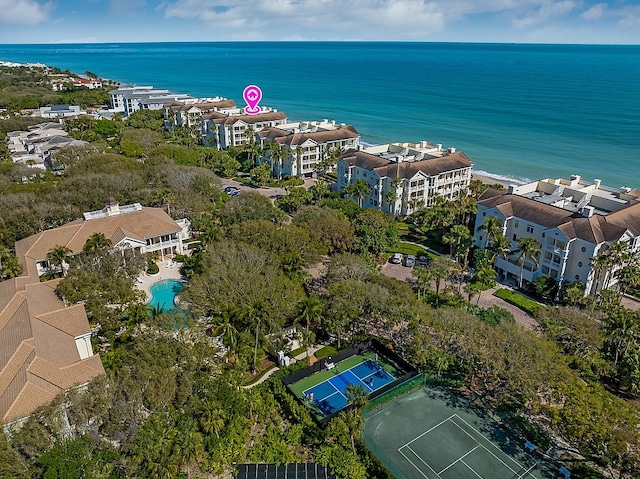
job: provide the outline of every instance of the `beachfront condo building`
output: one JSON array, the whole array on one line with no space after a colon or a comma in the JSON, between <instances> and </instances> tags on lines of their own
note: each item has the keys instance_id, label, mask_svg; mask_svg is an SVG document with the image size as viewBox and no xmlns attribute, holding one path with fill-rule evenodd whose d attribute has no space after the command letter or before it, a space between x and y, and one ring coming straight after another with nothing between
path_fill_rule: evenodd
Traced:
<instances>
[{"instance_id":1,"label":"beachfront condo building","mask_svg":"<svg viewBox=\"0 0 640 479\"><path fill-rule=\"evenodd\" d=\"M164 105L163 111L165 122L167 129L171 130L175 127L197 127L200 134L204 134L203 127L203 117L209 113L214 112L226 111L232 109L236 109L236 105L235 101L220 97L215 97L206 101L194 103L177 102L172 102Z\"/></svg>"},{"instance_id":2,"label":"beachfront condo building","mask_svg":"<svg viewBox=\"0 0 640 479\"><path fill-rule=\"evenodd\" d=\"M286 175L306 178L315 176L320 169L330 171L334 168L335 162L341 153L349 149L356 149L359 145L360 135L353 126L342 124L336 125L335 121L325 120L320 121L294 122L281 124L277 126L266 128L255 133L263 153L258 161L271 164L273 178L281 178Z\"/></svg>"},{"instance_id":3,"label":"beachfront condo building","mask_svg":"<svg viewBox=\"0 0 640 479\"><path fill-rule=\"evenodd\" d=\"M490 246L491 240L483 226L488 218L496 217L502 227L502 233L511 243L513 253L506 258L498 257L494 266L504 281L518 284L522 267L523 282L531 282L541 275L549 275L559 283L580 281L586 284L586 295L616 284L615 265L605 271L595 268L592 259L620 242L627 243L630 252L637 254L640 249L640 191L625 187L615 189L602 186L599 180L590 183L583 180L577 174L568 179L544 179L519 186L509 186L508 191L488 190L479 198L475 229L475 240L478 247ZM527 257L523 263L519 263L518 240L524 237L534 237L540 246L540 253L533 261Z\"/></svg>"},{"instance_id":4,"label":"beachfront condo building","mask_svg":"<svg viewBox=\"0 0 640 479\"><path fill-rule=\"evenodd\" d=\"M165 104L178 101L185 102L197 102L198 100L186 94L176 94L168 90L155 89L151 86L134 86L130 87L121 87L110 92L110 111L121 113L126 117L134 112L142 109L151 110L162 110Z\"/></svg>"},{"instance_id":5,"label":"beachfront condo building","mask_svg":"<svg viewBox=\"0 0 640 479\"><path fill-rule=\"evenodd\" d=\"M223 150L233 146L241 146L250 141L255 139L255 134L264 128L275 127L287 122L287 117L285 113L265 107L261 113L250 115L244 113L244 109L237 108L219 112L212 112L203 116L203 144L209 146L215 146L219 149Z\"/></svg>"},{"instance_id":6,"label":"beachfront condo building","mask_svg":"<svg viewBox=\"0 0 640 479\"><path fill-rule=\"evenodd\" d=\"M84 213L82 218L57 228L50 229L16 242L16 251L25 261L24 267L30 270L33 275L40 276L58 271L66 266L52 265L47 258L47 253L55 246L62 246L70 249L70 255L81 253L88 239L95 233L102 233L109 241L113 249L132 249L139 253L149 253L156 252L162 258L185 253L184 241L190 237L190 223L188 219L173 220L163 209L144 207L137 203L121 206L114 198L110 198L103 209Z\"/></svg>"},{"instance_id":7,"label":"beachfront condo building","mask_svg":"<svg viewBox=\"0 0 640 479\"><path fill-rule=\"evenodd\" d=\"M361 206L375 208L397 215L409 215L421 208L432 205L436 196L454 200L462 191L466 191L470 183L472 163L464 153L453 148L443 149L441 145L423 141L419 143L394 143L375 146L367 148L349 149L339 159L337 165L337 190L346 192L361 179L369 186L361 195L351 195Z\"/></svg>"}]
</instances>

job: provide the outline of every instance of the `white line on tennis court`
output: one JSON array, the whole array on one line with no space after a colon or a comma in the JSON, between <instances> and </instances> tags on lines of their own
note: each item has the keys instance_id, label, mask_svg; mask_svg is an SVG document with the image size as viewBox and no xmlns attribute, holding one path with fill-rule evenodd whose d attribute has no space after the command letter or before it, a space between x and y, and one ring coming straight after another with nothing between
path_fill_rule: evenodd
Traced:
<instances>
[{"instance_id":1,"label":"white line on tennis court","mask_svg":"<svg viewBox=\"0 0 640 479\"><path fill-rule=\"evenodd\" d=\"M428 479L431 479L406 456L403 452L399 450L400 454L418 471L421 475ZM438 479L442 479L441 478L438 473L437 473L417 454L408 446L407 447L414 455L416 457L422 462L436 475Z\"/></svg>"},{"instance_id":2,"label":"white line on tennis court","mask_svg":"<svg viewBox=\"0 0 640 479\"><path fill-rule=\"evenodd\" d=\"M465 465L466 467L466 463L464 463L463 459L470 454L480 447L481 447L479 443L478 445L466 453L448 466L442 470L437 474L439 475L441 474L454 465L458 462L462 461Z\"/></svg>"},{"instance_id":3,"label":"white line on tennis court","mask_svg":"<svg viewBox=\"0 0 640 479\"><path fill-rule=\"evenodd\" d=\"M482 479L486 479L484 477L479 474L472 468L466 463L463 461L461 461L466 467L478 477Z\"/></svg>"},{"instance_id":4,"label":"white line on tennis court","mask_svg":"<svg viewBox=\"0 0 640 479\"><path fill-rule=\"evenodd\" d=\"M435 425L428 430L424 432L410 441L403 445L398 448L398 452L399 450L407 446L430 432L438 427L451 419L455 416L457 416L457 414L453 414L453 415L445 419L439 423Z\"/></svg>"},{"instance_id":5,"label":"white line on tennis court","mask_svg":"<svg viewBox=\"0 0 640 479\"><path fill-rule=\"evenodd\" d=\"M451 422L462 431L475 441L485 450L500 462L511 471L514 473L518 472L509 466L501 459L483 445L463 428L454 421L452 420ZM518 470L523 467L516 461L506 454L493 443L482 434L474 428L463 419L456 414L454 416L458 417L464 423L492 445L499 450L510 459L518 466Z\"/></svg>"}]
</instances>

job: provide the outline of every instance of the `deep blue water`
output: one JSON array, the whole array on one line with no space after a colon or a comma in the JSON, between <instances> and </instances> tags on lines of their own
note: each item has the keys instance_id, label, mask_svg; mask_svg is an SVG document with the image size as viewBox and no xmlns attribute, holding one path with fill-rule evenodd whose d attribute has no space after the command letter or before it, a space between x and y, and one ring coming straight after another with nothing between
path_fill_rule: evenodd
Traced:
<instances>
[{"instance_id":1,"label":"deep blue water","mask_svg":"<svg viewBox=\"0 0 640 479\"><path fill-rule=\"evenodd\" d=\"M474 161L476 170L519 178L580 174L589 181L599 177L605 185L616 187L624 185L640 187L640 46L402 43L302 43L180 43L48 45L0 45L0 61L39 62L80 73L89 70L101 76L126 83L147 84L197 96L225 96L242 105L242 91L247 84L258 84L263 90L263 104L285 111L291 120L331 119L356 126L366 143L427 140L462 150Z\"/></svg>"}]
</instances>

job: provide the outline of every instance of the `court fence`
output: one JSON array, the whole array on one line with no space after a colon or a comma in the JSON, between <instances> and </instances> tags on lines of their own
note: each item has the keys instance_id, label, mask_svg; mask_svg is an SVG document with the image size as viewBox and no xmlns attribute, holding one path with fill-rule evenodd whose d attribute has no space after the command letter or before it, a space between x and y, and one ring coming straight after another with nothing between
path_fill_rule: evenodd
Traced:
<instances>
[{"instance_id":1,"label":"court fence","mask_svg":"<svg viewBox=\"0 0 640 479\"><path fill-rule=\"evenodd\" d=\"M371 398L368 402L364 412L365 419L372 411L378 410L380 406L400 396L413 391L425 385L426 378L424 374L419 374L409 378L403 382L392 387L381 394Z\"/></svg>"},{"instance_id":2,"label":"court fence","mask_svg":"<svg viewBox=\"0 0 640 479\"><path fill-rule=\"evenodd\" d=\"M365 444L374 454L385 468L397 479L409 479L396 465L382 449L378 447L373 439L362 430L362 439Z\"/></svg>"}]
</instances>

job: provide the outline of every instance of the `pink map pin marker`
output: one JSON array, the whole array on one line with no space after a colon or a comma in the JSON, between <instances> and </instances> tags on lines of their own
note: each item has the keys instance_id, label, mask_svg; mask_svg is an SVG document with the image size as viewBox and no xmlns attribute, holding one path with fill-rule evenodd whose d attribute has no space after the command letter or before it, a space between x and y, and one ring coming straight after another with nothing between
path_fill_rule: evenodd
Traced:
<instances>
[{"instance_id":1,"label":"pink map pin marker","mask_svg":"<svg viewBox=\"0 0 640 479\"><path fill-rule=\"evenodd\" d=\"M243 98L247 104L247 106L244 110L246 114L254 115L260 113L261 109L258 104L262 98L262 91L258 86L254 85L249 85L244 89L243 94Z\"/></svg>"}]
</instances>

